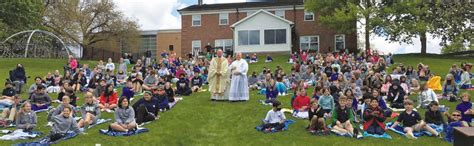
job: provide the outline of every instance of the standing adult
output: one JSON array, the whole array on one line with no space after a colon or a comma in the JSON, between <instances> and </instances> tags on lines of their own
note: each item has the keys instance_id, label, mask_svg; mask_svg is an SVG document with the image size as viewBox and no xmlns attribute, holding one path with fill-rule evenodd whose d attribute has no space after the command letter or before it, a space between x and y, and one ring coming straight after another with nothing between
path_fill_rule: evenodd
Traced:
<instances>
[{"instance_id":1,"label":"standing adult","mask_svg":"<svg viewBox=\"0 0 474 146\"><path fill-rule=\"evenodd\" d=\"M10 79L14 85L15 86L15 90L17 94L20 94L25 83L26 83L27 79L26 75L25 70L22 64L17 64L17 67L12 71L10 75Z\"/></svg>"},{"instance_id":2,"label":"standing adult","mask_svg":"<svg viewBox=\"0 0 474 146\"><path fill-rule=\"evenodd\" d=\"M229 66L231 69L232 76L230 89L229 96L229 100L232 101L238 101L249 100L249 96L248 81L247 76L248 66L247 62L243 59L242 58L242 53L237 53L236 56L236 60Z\"/></svg>"},{"instance_id":3,"label":"standing adult","mask_svg":"<svg viewBox=\"0 0 474 146\"><path fill-rule=\"evenodd\" d=\"M211 100L228 100L228 97L224 96L225 91L226 89L226 85L227 85L229 81L228 72L227 73L228 67L228 63L227 59L223 56L223 52L220 48L217 52L217 56L213 58L212 59L210 63L209 70L208 75L209 73L208 80L209 86L209 90L211 94Z\"/></svg>"}]
</instances>

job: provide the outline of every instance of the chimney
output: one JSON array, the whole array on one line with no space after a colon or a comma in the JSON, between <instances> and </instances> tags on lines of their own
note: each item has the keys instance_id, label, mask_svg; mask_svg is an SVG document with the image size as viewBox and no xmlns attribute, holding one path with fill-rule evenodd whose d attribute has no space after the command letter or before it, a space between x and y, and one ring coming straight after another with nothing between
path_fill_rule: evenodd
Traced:
<instances>
[{"instance_id":1,"label":"chimney","mask_svg":"<svg viewBox=\"0 0 474 146\"><path fill-rule=\"evenodd\" d=\"M203 3L203 0L198 0L198 4L200 7Z\"/></svg>"}]
</instances>

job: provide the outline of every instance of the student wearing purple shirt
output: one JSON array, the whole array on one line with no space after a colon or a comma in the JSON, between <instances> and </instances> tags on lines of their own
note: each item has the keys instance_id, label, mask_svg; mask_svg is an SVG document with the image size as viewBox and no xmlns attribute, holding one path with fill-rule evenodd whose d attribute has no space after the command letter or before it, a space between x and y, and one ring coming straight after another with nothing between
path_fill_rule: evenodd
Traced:
<instances>
[{"instance_id":1,"label":"student wearing purple shirt","mask_svg":"<svg viewBox=\"0 0 474 146\"><path fill-rule=\"evenodd\" d=\"M127 99L127 101L131 101L130 100L134 95L135 93L133 87L132 80L127 80L125 88L124 86L122 90L123 91L121 97L124 97L124 95Z\"/></svg>"},{"instance_id":2,"label":"student wearing purple shirt","mask_svg":"<svg viewBox=\"0 0 474 146\"><path fill-rule=\"evenodd\" d=\"M472 108L472 104L469 96L470 96L469 94L465 93L462 96L462 101L456 106L456 110L462 111L461 112L461 121L466 121L469 125L472 121L472 119L474 114L474 110Z\"/></svg>"}]
</instances>

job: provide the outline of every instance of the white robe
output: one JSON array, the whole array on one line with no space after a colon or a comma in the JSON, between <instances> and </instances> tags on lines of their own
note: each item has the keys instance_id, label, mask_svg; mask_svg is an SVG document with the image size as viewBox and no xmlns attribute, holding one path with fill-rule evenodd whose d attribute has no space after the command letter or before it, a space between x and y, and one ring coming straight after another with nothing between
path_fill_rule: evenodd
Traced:
<instances>
[{"instance_id":1,"label":"white robe","mask_svg":"<svg viewBox=\"0 0 474 146\"><path fill-rule=\"evenodd\" d=\"M232 101L249 100L249 94L248 81L247 76L248 66L247 62L243 59L239 59L241 60L235 60L229 67L231 70L232 77L231 82L229 94L229 100ZM240 73L238 74L233 74L235 73Z\"/></svg>"}]
</instances>

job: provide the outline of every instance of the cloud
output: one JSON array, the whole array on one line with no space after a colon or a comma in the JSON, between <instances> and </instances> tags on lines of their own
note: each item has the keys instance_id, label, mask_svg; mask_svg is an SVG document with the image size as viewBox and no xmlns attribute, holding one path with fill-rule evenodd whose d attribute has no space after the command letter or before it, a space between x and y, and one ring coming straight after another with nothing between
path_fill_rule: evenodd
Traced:
<instances>
[{"instance_id":1,"label":"cloud","mask_svg":"<svg viewBox=\"0 0 474 146\"><path fill-rule=\"evenodd\" d=\"M143 31L144 30L169 29L181 28L181 19L179 14L177 14L176 10L184 7L188 5L177 0L112 0L117 4L117 8L123 12L125 16L137 21Z\"/></svg>"}]
</instances>

